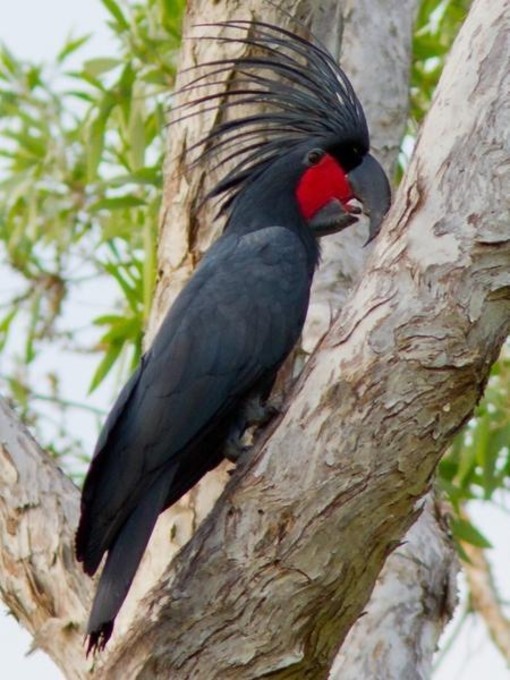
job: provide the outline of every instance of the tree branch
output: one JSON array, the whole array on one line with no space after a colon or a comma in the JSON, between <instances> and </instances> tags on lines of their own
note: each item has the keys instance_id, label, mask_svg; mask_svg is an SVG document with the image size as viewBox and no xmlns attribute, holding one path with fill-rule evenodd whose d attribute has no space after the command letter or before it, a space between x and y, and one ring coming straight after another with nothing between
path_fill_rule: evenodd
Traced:
<instances>
[{"instance_id":1,"label":"tree branch","mask_svg":"<svg viewBox=\"0 0 510 680\"><path fill-rule=\"evenodd\" d=\"M274 670L278 677L320 677L326 673L338 642L364 606L384 557L413 519L415 499L424 491L439 454L472 409L509 325L508 156L509 145L508 114L509 2L492 8L487 0L480 0L474 7L442 81L441 92L423 133L417 154L385 235L379 240L370 269L352 301L309 366L275 435L233 480L213 514L140 610L136 626L104 668L106 677L168 676L168 669L211 677L256 677ZM78 503L78 492L1 406L0 530L4 547L0 560L2 597L69 677L82 677L87 672L76 622L85 620L91 585L73 561L72 546Z\"/></svg>"},{"instance_id":2,"label":"tree branch","mask_svg":"<svg viewBox=\"0 0 510 680\"><path fill-rule=\"evenodd\" d=\"M0 546L0 591L2 598L16 618L34 637L34 646L45 650L69 678L85 678L89 666L84 657L82 628L92 591L92 581L86 577L74 557L74 530L78 519L79 491L57 466L54 460L44 453L1 398L0 400Z\"/></svg>"},{"instance_id":3,"label":"tree branch","mask_svg":"<svg viewBox=\"0 0 510 680\"><path fill-rule=\"evenodd\" d=\"M283 10L291 12L292 16L255 0L240 7L236 3L214 6L211 20L253 16L296 30L294 17L312 25L313 32L338 56L342 42L342 63L347 73L354 75L353 82L366 111L370 126L372 144L390 174L395 164L400 142L407 119L413 21L419 0L377 5L370 0L359 2L331 0L319 4L312 2L281 2ZM215 114L210 112L170 128L164 196L163 220L160 241L160 278L148 334L149 340L169 303L181 287L205 249L221 227L213 217L214 207L196 214L196 205L203 194L205 168L191 171L185 164L185 149L200 139L216 120ZM186 543L209 512L229 478L224 465L209 474L188 494L160 518L130 594L116 626L117 637L123 635L137 611L139 599L155 584L177 551ZM367 237L366 227L362 226L322 240L322 263L315 276L304 336L304 347L310 352L323 335L359 277L369 250L362 247ZM187 75L185 70L213 59L224 59L232 45L199 40L199 31L194 27L211 8L209 0L195 0L188 4L184 33L187 37L181 54L179 86Z\"/></svg>"},{"instance_id":4,"label":"tree branch","mask_svg":"<svg viewBox=\"0 0 510 680\"><path fill-rule=\"evenodd\" d=\"M221 677L325 677L338 644L361 612L385 558L414 520L416 500L426 491L438 460L481 396L491 366L510 327L510 253L508 187L510 177L508 116L509 112L510 2L476 1L454 47L412 163L385 230L377 244L362 283L308 366L276 431L229 484L220 502L147 600L136 623L107 667L105 675L121 672L125 678L167 675Z\"/></svg>"},{"instance_id":5,"label":"tree branch","mask_svg":"<svg viewBox=\"0 0 510 680\"><path fill-rule=\"evenodd\" d=\"M422 514L407 533L403 543L389 556L379 577L364 614L351 629L334 663L329 680L358 680L362 678L397 680L401 678L423 680L431 678L433 658L439 639L457 604L456 576L459 568L457 554L447 532L443 510L430 493L427 497Z\"/></svg>"}]
</instances>

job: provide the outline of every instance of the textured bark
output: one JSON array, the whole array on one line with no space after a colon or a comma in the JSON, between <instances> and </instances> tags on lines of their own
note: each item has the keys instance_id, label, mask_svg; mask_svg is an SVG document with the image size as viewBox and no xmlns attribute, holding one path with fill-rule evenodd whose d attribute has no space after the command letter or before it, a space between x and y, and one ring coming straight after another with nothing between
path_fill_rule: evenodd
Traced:
<instances>
[{"instance_id":1,"label":"textured bark","mask_svg":"<svg viewBox=\"0 0 510 680\"><path fill-rule=\"evenodd\" d=\"M292 16L311 24L313 32L324 42L335 56L339 57L342 43L342 63L347 73L353 76L353 84L364 106L370 126L373 150L392 175L408 114L409 78L413 21L419 0L344 2L329 0L322 3L280 3L283 8L292 12ZM221 225L213 219L214 209L209 208L197 214L195 207L200 201L206 182L210 186L211 179L206 177L206 168L190 169L186 166L185 150L203 137L216 120L217 113L208 112L169 128L164 206L159 249L160 278L147 338L151 338L168 305L175 296L212 240L218 235ZM211 473L185 497L159 520L148 550L116 629L119 636L124 633L137 609L139 600L158 579L177 551L186 543L209 512L228 480L227 469L233 467L226 464ZM322 241L322 264L316 274L304 335L304 348L311 352L325 332L360 275L368 250L363 248L368 232L365 224ZM185 33L197 38L204 29L192 28L205 16L211 21L254 16L295 30L295 20L259 1L241 4L234 2L218 4L211 9L209 0L196 0L188 5ZM201 63L232 55L232 46L208 41L190 40L185 42L181 59L178 86L190 79L189 69Z\"/></svg>"},{"instance_id":2,"label":"textured bark","mask_svg":"<svg viewBox=\"0 0 510 680\"><path fill-rule=\"evenodd\" d=\"M426 490L436 461L481 394L491 364L510 326L510 208L507 189L510 178L510 73L510 2L477 1L456 45L408 175L386 229L378 241L361 285L306 369L290 404L265 446L234 477L219 504L138 611L135 624L97 674L110 678L159 677L261 677L273 671L274 677L319 678L326 676L337 646L364 607L384 558L414 520L416 499ZM0 529L3 541L1 580L2 593L27 627L40 633L38 640L69 677L82 677L85 669L75 625L88 605L90 582L77 572L70 550L78 503L77 491L7 415L1 417ZM183 509L196 519L200 510Z\"/></svg>"},{"instance_id":3,"label":"textured bark","mask_svg":"<svg viewBox=\"0 0 510 680\"><path fill-rule=\"evenodd\" d=\"M290 405L266 443L233 478L223 497L139 611L139 618L105 671L105 677L239 677L320 678L326 675L339 642L362 611L384 559L416 518L416 501L426 490L440 455L470 415L485 386L489 370L510 327L510 254L508 184L509 180L510 114L510 4L478 0L457 40L408 173L386 227L376 245L363 281L307 366Z\"/></svg>"},{"instance_id":4,"label":"textured bark","mask_svg":"<svg viewBox=\"0 0 510 680\"><path fill-rule=\"evenodd\" d=\"M338 59L342 51L342 64L351 77L364 106L369 123L373 148L391 176L397 156L407 117L413 19L419 3L415 0L375 3L371 0L361 2L323 3L313 17L313 30ZM419 615L424 588L430 601L435 593L436 601L441 602L445 588L443 579L455 580L454 553L446 548L445 536L432 515L422 518L403 550L404 562L399 552L392 558L378 584L377 622L387 618L388 626L373 627L370 614L361 619L342 658L343 673L349 668L354 675L364 654L359 648L370 629L379 658L384 647L386 663L378 665L382 671L402 662L400 650L394 662L395 637L400 636L403 648L408 648L409 662L416 658L415 649L419 649L425 663L430 663L445 620L438 606L429 607L428 626L420 628ZM350 230L322 241L323 254L321 266L316 275L304 336L304 348L310 352L325 332L359 276L368 250L363 248L367 233L366 228ZM159 577L175 550L186 542L209 511L228 478L224 469L212 474L161 521L146 557L146 567L140 574L126 611L129 618L136 610L137 600ZM174 152L179 142L179 130L171 130L168 176L171 188L176 157L180 159L179 171L183 173L183 154ZM172 221L162 233L162 244L170 243L168 251L175 251L175 239L185 239L186 232L176 232L172 209ZM407 565L406 584L397 595L393 586L390 597L385 596L386 583L396 583L390 574L396 569L403 584L402 564ZM411 620L398 616L394 609L396 601L400 610L414 608L416 618L413 633L419 630L423 635L419 640L410 634ZM215 58L209 53L198 56L187 51L183 58L183 67L190 66L202 59ZM189 219L194 207L188 194L180 206L182 220ZM167 275L180 288L182 268L180 262L176 270L171 264ZM169 280L164 280L159 289L163 297L169 293ZM421 525L426 527L427 544L419 540ZM183 253L192 245L192 239L182 244ZM389 627L393 632L391 643L385 637ZM207 218L199 226L207 234ZM198 139L201 133L194 130L192 140ZM387 606L386 615L382 614L382 602ZM185 134L191 134L188 122ZM173 188L166 196L173 195Z\"/></svg>"},{"instance_id":5,"label":"textured bark","mask_svg":"<svg viewBox=\"0 0 510 680\"><path fill-rule=\"evenodd\" d=\"M16 418L4 401L0 399L0 546L0 595L14 616L34 637L33 646L43 648L69 678L85 677L88 665L83 654L83 638L82 627L92 590L92 582L84 576L74 557L74 530L78 517L78 490L60 470L52 459L42 451Z\"/></svg>"},{"instance_id":6,"label":"textured bark","mask_svg":"<svg viewBox=\"0 0 510 680\"><path fill-rule=\"evenodd\" d=\"M358 680L363 677L372 680L425 680L431 677L433 656L444 627L452 615L457 602L456 579L459 565L456 552L448 536L442 508L435 504L431 493L419 518L408 532L402 545L389 556L379 577L364 614L351 629L332 667L329 680Z\"/></svg>"},{"instance_id":7,"label":"textured bark","mask_svg":"<svg viewBox=\"0 0 510 680\"><path fill-rule=\"evenodd\" d=\"M392 178L405 128L408 112L409 84L412 44L412 32L415 15L419 4L418 0L376 0L347 0L342 3L342 20L345 26L342 34L341 63L352 81L365 110L370 130L372 149ZM312 350L327 330L332 319L345 302L364 265L368 249L363 247L368 234L366 227L349 230L334 237L329 237L322 242L322 262L314 280L313 292L304 335L305 349ZM324 38L333 53L341 57L339 48L325 33Z\"/></svg>"}]
</instances>

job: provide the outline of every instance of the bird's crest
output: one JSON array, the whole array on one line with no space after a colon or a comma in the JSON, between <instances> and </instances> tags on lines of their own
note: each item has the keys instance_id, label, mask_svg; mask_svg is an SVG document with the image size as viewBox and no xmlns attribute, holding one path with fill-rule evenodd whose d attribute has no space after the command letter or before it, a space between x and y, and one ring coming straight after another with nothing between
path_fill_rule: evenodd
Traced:
<instances>
[{"instance_id":1,"label":"bird's crest","mask_svg":"<svg viewBox=\"0 0 510 680\"><path fill-rule=\"evenodd\" d=\"M250 52L246 56L213 61L200 65L208 70L182 88L180 92L193 92L214 85L222 86L217 92L198 97L177 107L182 112L176 122L197 114L196 107L211 102L211 110L216 109L218 100L223 111L246 105L261 104L264 112L231 117L216 124L208 134L190 149L200 151L199 162L212 158L216 160L215 169L237 158L236 166L226 174L208 194L206 198L223 195L222 210L226 210L240 190L256 179L265 168L284 153L312 140L333 147L354 149L362 156L369 148L369 134L363 109L347 77L326 48L314 39L310 40L271 24L259 21L234 20L200 26L225 29L227 33L215 38L219 42L244 44ZM231 86L225 90L225 82L220 78L233 69L236 74Z\"/></svg>"}]
</instances>

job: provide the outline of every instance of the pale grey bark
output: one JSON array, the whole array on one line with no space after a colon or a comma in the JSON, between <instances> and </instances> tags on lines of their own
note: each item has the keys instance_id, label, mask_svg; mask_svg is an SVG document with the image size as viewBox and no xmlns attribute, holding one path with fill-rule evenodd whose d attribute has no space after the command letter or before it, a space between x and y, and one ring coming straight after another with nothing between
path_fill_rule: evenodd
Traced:
<instances>
[{"instance_id":1,"label":"pale grey bark","mask_svg":"<svg viewBox=\"0 0 510 680\"><path fill-rule=\"evenodd\" d=\"M325 677L338 644L366 603L385 556L413 521L416 500L426 489L438 457L479 399L491 364L510 326L510 208L507 189L510 178L510 81L510 4L477 0L455 48L412 165L385 230L378 241L361 285L305 370L290 405L264 447L235 476L220 503L138 611L133 629L104 660L103 677L258 677L275 670L275 677ZM57 632L55 645L49 635L41 635L41 644L66 670L68 677L81 677L85 669L74 658L78 635L70 628L69 649L58 651L65 622L74 624L88 598L90 584L74 579L74 565L63 574L53 536L58 532L68 547L77 512L77 493L35 448L31 449L42 469L23 476L29 450L16 427L8 438L2 424L1 526L12 536L18 536L14 524L19 516L25 523L17 541L37 535L43 525L53 532L39 558L8 566L10 581L2 574L1 591L36 592L35 600L53 603L47 609ZM31 614L30 598L17 611L35 631L42 620ZM43 504L45 489L55 489L53 508ZM48 512L60 523L43 522Z\"/></svg>"},{"instance_id":2,"label":"pale grey bark","mask_svg":"<svg viewBox=\"0 0 510 680\"><path fill-rule=\"evenodd\" d=\"M384 2L365 0L361 2L323 3L314 7L313 30L337 58L341 58L342 64L351 77L364 106L368 118L373 149L391 176L395 164L407 117L413 20L419 3L415 0ZM316 275L304 337L304 349L312 351L320 337L324 334L358 278L369 249L362 248L368 234L365 226L322 240L323 255L321 266ZM444 588L442 580L446 573L453 582L456 570L452 567L452 550L442 549L445 544L443 532L433 517L425 516L420 520L418 529L406 540L405 554L414 558L406 561L408 582L415 584L414 588L402 587L398 598L392 589L392 595L400 604L400 609L413 607L418 617L419 607L414 606L423 599L423 589L427 589L429 600L434 592L437 600L442 601ZM186 542L210 508L229 478L222 469L212 474L174 509L170 511L160 525L146 560L150 567L138 577L138 595L144 592L149 581L155 582L174 551L168 552L168 537L173 529L175 550ZM419 640L410 634L411 620L399 618L400 627L395 627L394 599L386 597L383 585L393 570L393 561L400 573L399 552L390 563L380 582L378 599L386 604L388 624L393 626L393 641L398 634L412 659L416 649L421 649L423 658L430 661L445 620L444 616L431 617L439 609L431 606L427 629ZM362 641L370 628L378 650L384 649L388 664L380 666L382 674L392 662L394 646L385 637L386 628L379 626L376 635L369 615L362 618L356 627L355 637L349 641L349 656L343 655L343 672L352 661L351 672L356 674L359 661L363 656L356 647L355 640ZM177 233L172 224L163 234L162 243L170 242L169 250L175 250L175 237L182 239L185 234ZM436 530L426 530L427 544L418 540L421 524ZM180 206L184 214L192 215L192 207L187 200ZM180 275L170 266L170 274L180 288ZM169 155L169 175L172 176L172 159L181 155L173 151ZM160 288L163 296L169 293L166 281ZM137 602L134 596L131 600L131 612L135 611ZM170 140L172 150L179 139L177 135ZM378 622L384 618L378 605ZM428 635L433 622L435 635ZM427 568L413 568L420 564L426 564ZM201 54L199 60L213 57ZM207 234L208 223L201 226ZM191 65L185 56L184 66ZM147 578L149 570L154 578ZM403 662L399 653L398 663Z\"/></svg>"},{"instance_id":3,"label":"pale grey bark","mask_svg":"<svg viewBox=\"0 0 510 680\"><path fill-rule=\"evenodd\" d=\"M427 498L421 515L406 535L402 545L389 556L378 578L364 614L351 629L331 669L330 680L358 680L363 677L372 680L425 680L431 677L433 657L443 628L450 619L457 604L456 578L459 566L456 552L448 534L445 514L430 494Z\"/></svg>"},{"instance_id":4,"label":"pale grey bark","mask_svg":"<svg viewBox=\"0 0 510 680\"><path fill-rule=\"evenodd\" d=\"M407 118L412 35L412 28L418 0L375 2L367 0L358 3L329 0L320 4L311 2L281 3L302 21L310 19L313 31L337 57L342 44L342 64L349 75L364 106L370 126L373 150L392 175ZM196 214L194 207L202 194L207 168L192 171L186 166L185 149L201 138L216 120L215 115L209 112L171 127L169 133L163 219L159 253L160 279L148 335L150 339L168 304L175 296L210 243L220 231L222 225L213 219L214 208ZM227 470L231 465L225 465L211 473L194 489L160 519L116 631L121 634L126 630L138 605L138 600L157 580L178 549L184 545L210 510L229 478ZM368 234L366 224L322 240L322 264L316 274L304 335L304 348L310 352L325 332L358 278L369 250L362 248ZM240 5L236 3L215 6L209 20L254 16L296 29L293 19L258 1ZM232 45L191 40L185 42L180 65L183 75L178 82L182 84L192 76L185 69L232 53ZM199 0L189 4L185 33L197 37L203 29L193 28L210 8L209 0Z\"/></svg>"},{"instance_id":5,"label":"pale grey bark","mask_svg":"<svg viewBox=\"0 0 510 680\"><path fill-rule=\"evenodd\" d=\"M4 401L0 398L0 595L14 616L34 636L34 647L40 647L48 653L68 678L84 677L88 665L84 657L82 628L92 590L91 579L84 578L82 570L74 559L74 532L78 517L78 490L46 453L41 450Z\"/></svg>"},{"instance_id":6,"label":"pale grey bark","mask_svg":"<svg viewBox=\"0 0 510 680\"><path fill-rule=\"evenodd\" d=\"M140 611L140 618L107 668L137 678L172 673L184 677L272 677L319 678L326 675L337 646L364 607L384 559L414 521L416 500L426 491L438 459L481 396L489 370L510 327L510 207L506 187L510 179L510 87L510 4L477 0L456 43L410 169L386 227L376 245L361 284L307 366L290 405L266 443L231 482L224 495Z\"/></svg>"}]
</instances>

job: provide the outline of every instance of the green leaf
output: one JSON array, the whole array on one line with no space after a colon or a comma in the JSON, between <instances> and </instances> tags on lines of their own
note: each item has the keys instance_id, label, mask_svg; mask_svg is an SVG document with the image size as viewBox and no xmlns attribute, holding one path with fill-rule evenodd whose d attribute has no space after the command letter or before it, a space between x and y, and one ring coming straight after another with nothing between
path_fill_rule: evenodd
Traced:
<instances>
[{"instance_id":1,"label":"green leaf","mask_svg":"<svg viewBox=\"0 0 510 680\"><path fill-rule=\"evenodd\" d=\"M20 68L20 62L16 59L11 51L4 45L2 45L0 53L0 65L5 68L10 75L15 76L19 74Z\"/></svg>"},{"instance_id":2,"label":"green leaf","mask_svg":"<svg viewBox=\"0 0 510 680\"><path fill-rule=\"evenodd\" d=\"M103 187L114 187L125 186L131 183L142 186L147 185L155 187L159 189L162 185L162 172L160 166L147 167L149 166L138 169L130 174L125 174L110 178L104 182Z\"/></svg>"},{"instance_id":3,"label":"green leaf","mask_svg":"<svg viewBox=\"0 0 510 680\"><path fill-rule=\"evenodd\" d=\"M106 346L122 343L123 344L131 341L136 333L138 326L137 320L133 317L124 318L124 317L113 323L108 331L101 337L101 345Z\"/></svg>"},{"instance_id":4,"label":"green leaf","mask_svg":"<svg viewBox=\"0 0 510 680\"><path fill-rule=\"evenodd\" d=\"M144 82L155 85L159 85L163 88L169 87L171 83L168 74L159 67L155 67L145 72L141 77Z\"/></svg>"},{"instance_id":5,"label":"green leaf","mask_svg":"<svg viewBox=\"0 0 510 680\"><path fill-rule=\"evenodd\" d=\"M32 303L29 325L25 347L25 362L28 366L34 359L36 355L34 346L37 324L40 317L41 297L40 293L37 293Z\"/></svg>"},{"instance_id":6,"label":"green leaf","mask_svg":"<svg viewBox=\"0 0 510 680\"><path fill-rule=\"evenodd\" d=\"M99 112L90 125L87 141L87 175L89 181L93 181L97 175L97 170L102 157L104 147L106 126L110 114L115 104L115 99L111 94L107 93L104 97L101 103Z\"/></svg>"},{"instance_id":7,"label":"green leaf","mask_svg":"<svg viewBox=\"0 0 510 680\"><path fill-rule=\"evenodd\" d=\"M135 171L143 167L145 159L146 142L144 121L139 106L134 106L131 108L130 125L130 149L131 167L133 171Z\"/></svg>"},{"instance_id":8,"label":"green leaf","mask_svg":"<svg viewBox=\"0 0 510 680\"><path fill-rule=\"evenodd\" d=\"M93 77L97 77L101 75L110 71L118 66L122 63L119 59L104 57L106 58L96 58L88 60L84 63L84 68L87 73L88 74Z\"/></svg>"},{"instance_id":9,"label":"green leaf","mask_svg":"<svg viewBox=\"0 0 510 680\"><path fill-rule=\"evenodd\" d=\"M452 518L450 521L450 525L452 532L456 539L481 548L490 548L493 546L484 535L472 524L466 520L461 518Z\"/></svg>"},{"instance_id":10,"label":"green leaf","mask_svg":"<svg viewBox=\"0 0 510 680\"><path fill-rule=\"evenodd\" d=\"M86 71L87 70L82 69L81 71L70 71L66 73L68 77L84 82L99 90L100 94L101 93L107 94L109 90L99 77L96 78Z\"/></svg>"},{"instance_id":11,"label":"green leaf","mask_svg":"<svg viewBox=\"0 0 510 680\"><path fill-rule=\"evenodd\" d=\"M135 196L127 195L125 196L108 198L104 198L97 201L89 206L89 212L93 213L102 210L108 210L110 211L129 208L133 208L145 205L145 200Z\"/></svg>"},{"instance_id":12,"label":"green leaf","mask_svg":"<svg viewBox=\"0 0 510 680\"><path fill-rule=\"evenodd\" d=\"M179 40L183 13L185 6L184 0L159 0L160 13L161 17L161 21L167 31L175 40Z\"/></svg>"},{"instance_id":13,"label":"green leaf","mask_svg":"<svg viewBox=\"0 0 510 680\"><path fill-rule=\"evenodd\" d=\"M110 314L106 315L103 315L94 319L93 323L98 326L105 325L113 325L123 320L125 318L122 316Z\"/></svg>"},{"instance_id":14,"label":"green leaf","mask_svg":"<svg viewBox=\"0 0 510 680\"><path fill-rule=\"evenodd\" d=\"M500 486L505 476L504 469L505 453L510 442L510 422L506 421L509 415L505 414L499 424L493 428L490 437L483 462L482 475L484 494L485 499L489 500L493 494Z\"/></svg>"},{"instance_id":15,"label":"green leaf","mask_svg":"<svg viewBox=\"0 0 510 680\"><path fill-rule=\"evenodd\" d=\"M43 86L43 83L41 79L41 67L37 66L31 65L28 69L26 76L27 83L30 90L34 90L37 87Z\"/></svg>"},{"instance_id":16,"label":"green leaf","mask_svg":"<svg viewBox=\"0 0 510 680\"><path fill-rule=\"evenodd\" d=\"M8 312L0 322L0 351L4 349L6 342L8 338L8 333L12 322L16 316L18 311L18 307L14 307L10 312Z\"/></svg>"},{"instance_id":17,"label":"green leaf","mask_svg":"<svg viewBox=\"0 0 510 680\"><path fill-rule=\"evenodd\" d=\"M134 279L130 274L129 269L113 263L105 264L105 270L115 279L122 290L128 303L134 314L137 314L140 302L139 280ZM131 323L131 320L126 320L125 323Z\"/></svg>"},{"instance_id":18,"label":"green leaf","mask_svg":"<svg viewBox=\"0 0 510 680\"><path fill-rule=\"evenodd\" d=\"M120 77L117 88L119 104L122 114L122 122L125 128L128 128L131 114L131 108L134 103L134 93L133 88L136 78L136 73L130 60L125 66Z\"/></svg>"},{"instance_id":19,"label":"green leaf","mask_svg":"<svg viewBox=\"0 0 510 680\"><path fill-rule=\"evenodd\" d=\"M115 19L118 25L118 28L123 31L127 31L129 28L129 24L126 20L120 8L117 3L113 0L101 0L103 4L110 13Z\"/></svg>"},{"instance_id":20,"label":"green leaf","mask_svg":"<svg viewBox=\"0 0 510 680\"><path fill-rule=\"evenodd\" d=\"M474 441L469 445L464 445L459 448L458 461L458 468L455 480L458 485L465 488L469 483L469 481L475 468L477 448Z\"/></svg>"},{"instance_id":21,"label":"green leaf","mask_svg":"<svg viewBox=\"0 0 510 680\"><path fill-rule=\"evenodd\" d=\"M58 63L63 63L69 56L75 52L82 46L87 43L91 36L91 33L81 37L73 40L69 39L65 44L63 48L59 51L56 58Z\"/></svg>"},{"instance_id":22,"label":"green leaf","mask_svg":"<svg viewBox=\"0 0 510 680\"><path fill-rule=\"evenodd\" d=\"M12 377L8 381L10 390L14 397L16 402L25 408L26 408L28 400L29 395L29 391L24 383L16 378Z\"/></svg>"},{"instance_id":23,"label":"green leaf","mask_svg":"<svg viewBox=\"0 0 510 680\"><path fill-rule=\"evenodd\" d=\"M108 374L117 360L123 348L124 343L120 342L111 345L97 368L94 374L90 384L88 393L91 393L98 387Z\"/></svg>"}]
</instances>

